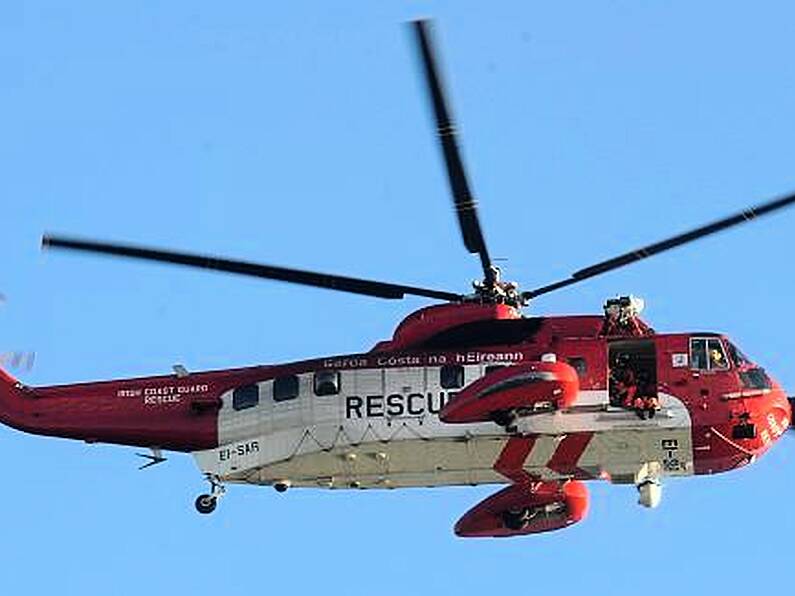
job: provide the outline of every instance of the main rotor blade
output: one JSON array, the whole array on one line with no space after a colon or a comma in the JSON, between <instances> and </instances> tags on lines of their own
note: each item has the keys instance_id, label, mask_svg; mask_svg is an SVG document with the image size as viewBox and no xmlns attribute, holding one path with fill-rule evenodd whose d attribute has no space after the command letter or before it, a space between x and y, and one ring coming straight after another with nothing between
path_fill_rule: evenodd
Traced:
<instances>
[{"instance_id":1,"label":"main rotor blade","mask_svg":"<svg viewBox=\"0 0 795 596\"><path fill-rule=\"evenodd\" d=\"M407 295L413 295L449 301L460 301L463 297L456 293L423 288L287 268L222 258L120 244L45 235L42 239L42 248L57 248L125 257L142 260L168 263L275 280L389 299L400 299Z\"/></svg>"},{"instance_id":2,"label":"main rotor blade","mask_svg":"<svg viewBox=\"0 0 795 596\"><path fill-rule=\"evenodd\" d=\"M531 299L536 297L613 270L638 261L747 222L795 204L795 194L793 194L748 208L738 213L686 232L661 241L601 262L577 271L572 274L570 278L563 280L523 293L524 298Z\"/></svg>"},{"instance_id":3,"label":"main rotor blade","mask_svg":"<svg viewBox=\"0 0 795 596\"><path fill-rule=\"evenodd\" d=\"M437 133L445 163L449 182L464 243L470 253L479 255L487 284L495 281L491 262L481 229L477 213L476 202L471 193L456 136L456 129L445 96L444 89L437 65L436 52L433 45L430 21L418 20L412 22L416 36L419 51L437 126Z\"/></svg>"}]
</instances>

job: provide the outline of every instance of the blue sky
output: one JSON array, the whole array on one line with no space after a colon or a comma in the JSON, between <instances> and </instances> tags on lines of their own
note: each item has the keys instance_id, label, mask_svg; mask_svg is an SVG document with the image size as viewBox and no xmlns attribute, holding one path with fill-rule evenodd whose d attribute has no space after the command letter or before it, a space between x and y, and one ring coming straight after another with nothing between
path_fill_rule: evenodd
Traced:
<instances>
[{"instance_id":1,"label":"blue sky","mask_svg":"<svg viewBox=\"0 0 795 596\"><path fill-rule=\"evenodd\" d=\"M390 302L176 268L38 251L43 231L130 241L460 291L478 274L477 260L464 252L454 220L417 65L404 20L432 15L488 243L509 277L531 287L566 276L574 269L795 189L791 142L795 135L795 12L789 2L438 2L298 1L277 5L259 2L63 2L9 1L0 5L0 210L0 293L0 350L36 350L35 370L19 374L32 385L162 373L179 361L191 369L220 368L366 350L423 301ZM214 516L199 518L191 501L205 487L189 456L177 456L148 472L137 472L136 450L28 436L2 428L3 471L0 593L137 594L210 593L225 589L352 595L515 590L659 594L706 589L727 594L745 593L749 586L785 589L795 520L791 512L795 443L789 436L758 464L734 474L669 482L659 510L641 510L633 488L591 484L591 516L565 532L514 540L459 540L451 534L455 520L494 487L374 492L275 491L235 486ZM605 296L631 292L647 298L647 318L658 330L724 330L787 387L795 388L792 249L795 210L540 299L532 310L540 314L597 312Z\"/></svg>"}]
</instances>

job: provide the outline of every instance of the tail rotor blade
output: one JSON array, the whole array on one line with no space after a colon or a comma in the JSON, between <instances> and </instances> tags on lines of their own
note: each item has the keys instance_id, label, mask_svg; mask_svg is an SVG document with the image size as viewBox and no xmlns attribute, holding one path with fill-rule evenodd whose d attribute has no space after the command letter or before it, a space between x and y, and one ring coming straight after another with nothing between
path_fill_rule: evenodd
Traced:
<instances>
[{"instance_id":1,"label":"tail rotor blade","mask_svg":"<svg viewBox=\"0 0 795 596\"><path fill-rule=\"evenodd\" d=\"M11 369L30 373L35 363L36 352L27 352L13 351L0 354L0 366L6 366Z\"/></svg>"}]
</instances>

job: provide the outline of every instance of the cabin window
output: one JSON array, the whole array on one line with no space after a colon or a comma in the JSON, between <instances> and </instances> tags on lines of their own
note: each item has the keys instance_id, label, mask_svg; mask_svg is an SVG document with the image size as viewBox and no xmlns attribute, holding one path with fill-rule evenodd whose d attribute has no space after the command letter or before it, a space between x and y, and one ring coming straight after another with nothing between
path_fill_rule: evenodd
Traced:
<instances>
[{"instance_id":1,"label":"cabin window","mask_svg":"<svg viewBox=\"0 0 795 596\"><path fill-rule=\"evenodd\" d=\"M242 386L235 389L233 391L232 401L233 409L237 411L257 406L259 402L259 387L255 383L250 385Z\"/></svg>"},{"instance_id":2,"label":"cabin window","mask_svg":"<svg viewBox=\"0 0 795 596\"><path fill-rule=\"evenodd\" d=\"M730 365L721 341L716 338L694 338L690 340L690 360L692 369L707 370L727 370Z\"/></svg>"},{"instance_id":3,"label":"cabin window","mask_svg":"<svg viewBox=\"0 0 795 596\"><path fill-rule=\"evenodd\" d=\"M566 359L567 363L574 368L579 378L581 378L585 376L587 372L587 367L585 359L581 357L572 357Z\"/></svg>"},{"instance_id":4,"label":"cabin window","mask_svg":"<svg viewBox=\"0 0 795 596\"><path fill-rule=\"evenodd\" d=\"M487 375L491 373L501 369L505 367L505 365L490 365L485 367L485 374Z\"/></svg>"},{"instance_id":5,"label":"cabin window","mask_svg":"<svg viewBox=\"0 0 795 596\"><path fill-rule=\"evenodd\" d=\"M446 365L441 367L440 372L440 383L442 388L447 389L457 389L463 387L464 383L464 367L460 365Z\"/></svg>"},{"instance_id":6,"label":"cabin window","mask_svg":"<svg viewBox=\"0 0 795 596\"><path fill-rule=\"evenodd\" d=\"M340 373L337 371L332 371L329 370L316 372L314 376L314 393L318 396L324 396L335 395L340 392Z\"/></svg>"},{"instance_id":7,"label":"cabin window","mask_svg":"<svg viewBox=\"0 0 795 596\"><path fill-rule=\"evenodd\" d=\"M290 400L297 398L299 394L299 381L297 375L288 375L290 376L276 377L273 382L273 398L275 402L278 402Z\"/></svg>"}]
</instances>

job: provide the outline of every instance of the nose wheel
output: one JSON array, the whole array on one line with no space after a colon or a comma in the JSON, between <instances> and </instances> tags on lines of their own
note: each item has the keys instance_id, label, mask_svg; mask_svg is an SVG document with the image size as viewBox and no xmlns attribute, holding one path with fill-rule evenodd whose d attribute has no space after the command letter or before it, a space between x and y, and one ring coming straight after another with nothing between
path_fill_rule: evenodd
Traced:
<instances>
[{"instance_id":1,"label":"nose wheel","mask_svg":"<svg viewBox=\"0 0 795 596\"><path fill-rule=\"evenodd\" d=\"M201 514L207 515L215 511L219 500L224 494L226 490L219 477L207 474L207 480L210 484L211 489L209 494L202 494L197 497L194 503L196 510Z\"/></svg>"}]
</instances>

